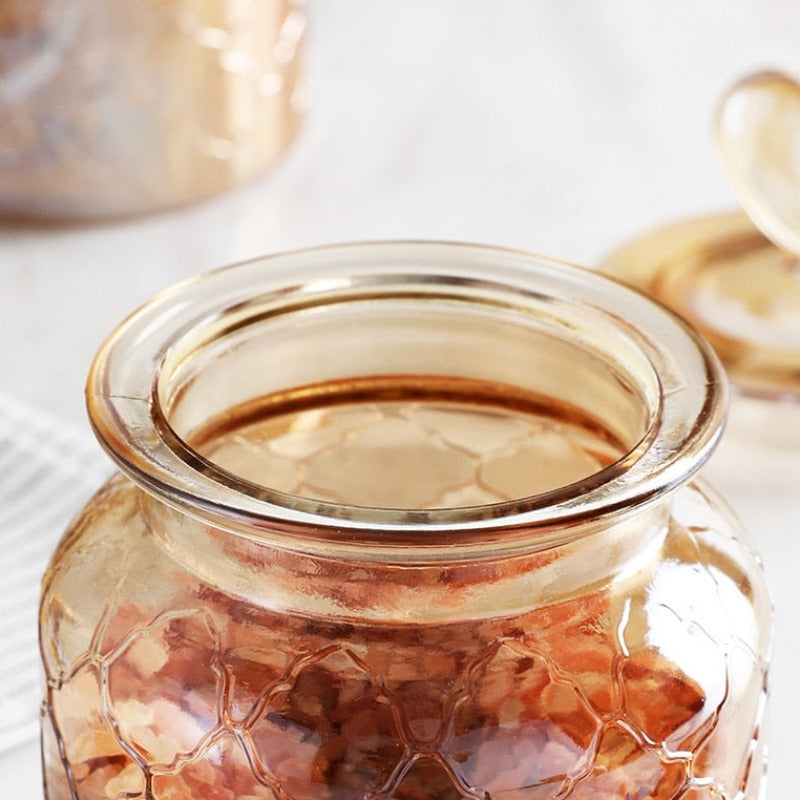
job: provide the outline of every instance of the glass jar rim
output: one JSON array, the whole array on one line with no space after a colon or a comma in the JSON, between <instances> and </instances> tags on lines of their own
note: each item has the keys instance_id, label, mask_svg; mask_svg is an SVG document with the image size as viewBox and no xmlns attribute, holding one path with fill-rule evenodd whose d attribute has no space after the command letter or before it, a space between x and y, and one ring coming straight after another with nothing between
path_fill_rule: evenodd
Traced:
<instances>
[{"instance_id":1,"label":"glass jar rim","mask_svg":"<svg viewBox=\"0 0 800 800\"><path fill-rule=\"evenodd\" d=\"M91 423L101 444L129 477L160 500L210 524L243 535L303 549L316 544L343 550L386 549L431 552L457 544L460 549L491 546L501 550L548 547L594 522L648 506L685 481L707 460L721 433L727 408L727 385L721 365L710 346L680 318L646 296L596 272L526 252L489 246L427 241L388 241L327 246L272 255L205 273L166 290L123 321L97 353L87 380L87 404ZM175 432L162 405L164 372L193 350L206 327L229 328L257 314L274 315L368 292L380 300L379 287L396 292L400 286L421 301L446 294L468 301L512 306L523 313L535 303L548 304L567 320L572 310L601 319L638 351L651 370L655 403L645 435L618 462L573 484L551 492L487 506L423 510L375 509L329 503L267 490L253 493L247 483L214 468Z\"/></svg>"}]
</instances>

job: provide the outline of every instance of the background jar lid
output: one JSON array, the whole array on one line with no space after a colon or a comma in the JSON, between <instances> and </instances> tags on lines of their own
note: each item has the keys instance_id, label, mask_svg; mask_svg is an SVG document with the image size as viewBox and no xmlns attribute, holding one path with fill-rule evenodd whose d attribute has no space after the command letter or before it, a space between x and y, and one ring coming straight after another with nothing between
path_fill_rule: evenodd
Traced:
<instances>
[{"instance_id":1,"label":"background jar lid","mask_svg":"<svg viewBox=\"0 0 800 800\"><path fill-rule=\"evenodd\" d=\"M667 225L626 243L607 257L601 265L605 272L653 297L684 317L711 342L721 359L736 391L751 398L772 402L800 404L800 258L778 249L742 211L696 218Z\"/></svg>"}]
</instances>

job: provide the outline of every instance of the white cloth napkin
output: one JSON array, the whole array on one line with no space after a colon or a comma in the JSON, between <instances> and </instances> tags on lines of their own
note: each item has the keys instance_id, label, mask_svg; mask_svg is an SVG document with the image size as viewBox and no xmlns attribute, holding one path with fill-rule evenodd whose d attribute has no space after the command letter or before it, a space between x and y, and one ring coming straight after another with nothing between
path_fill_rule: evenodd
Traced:
<instances>
[{"instance_id":1,"label":"white cloth napkin","mask_svg":"<svg viewBox=\"0 0 800 800\"><path fill-rule=\"evenodd\" d=\"M91 436L0 393L0 753L38 735L38 709L42 697L37 628L39 583L50 555L70 520L111 471L111 464Z\"/></svg>"}]
</instances>

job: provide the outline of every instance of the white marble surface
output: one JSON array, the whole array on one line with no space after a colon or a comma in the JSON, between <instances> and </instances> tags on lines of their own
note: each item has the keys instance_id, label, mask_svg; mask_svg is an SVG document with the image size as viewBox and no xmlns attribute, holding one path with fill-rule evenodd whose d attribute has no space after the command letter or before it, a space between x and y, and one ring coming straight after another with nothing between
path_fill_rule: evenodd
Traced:
<instances>
[{"instance_id":1,"label":"white marble surface","mask_svg":"<svg viewBox=\"0 0 800 800\"><path fill-rule=\"evenodd\" d=\"M574 3L534 0L319 0L311 3L310 79L314 101L301 135L284 162L263 179L214 201L155 217L104 225L51 228L0 227L0 381L4 391L85 428L82 387L92 354L117 321L159 289L198 271L273 251L333 241L405 237L467 240L526 248L591 265L624 239L660 223L735 206L715 158L710 133L714 103L728 84L748 71L771 66L800 72L800 10L792 0L708 0L641 3L637 0L584 0ZM800 710L794 657L800 629L793 619L800 597L795 565L800 564L800 498L790 490L770 498L767 488L759 494L736 493L732 503L755 530L775 588L778 622L771 719L770 797L791 797L796 769L794 726ZM32 744L3 756L0 796L13 800L41 797L36 745Z\"/></svg>"}]
</instances>

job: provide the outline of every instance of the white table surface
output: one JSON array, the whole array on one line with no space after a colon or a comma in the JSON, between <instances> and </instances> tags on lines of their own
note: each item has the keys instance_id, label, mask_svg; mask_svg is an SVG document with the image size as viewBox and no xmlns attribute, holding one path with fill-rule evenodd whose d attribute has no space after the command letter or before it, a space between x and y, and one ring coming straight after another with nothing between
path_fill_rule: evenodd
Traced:
<instances>
[{"instance_id":1,"label":"white table surface","mask_svg":"<svg viewBox=\"0 0 800 800\"><path fill-rule=\"evenodd\" d=\"M337 241L405 237L467 240L524 248L591 265L626 238L671 220L736 207L712 149L711 118L717 98L734 79L759 68L776 67L800 73L800 8L790 0L677 0L643 3L638 0L458 0L312 0L309 75L313 101L304 129L285 160L263 179L208 203L153 217L102 225L26 228L0 224L0 388L14 396L86 429L82 393L89 362L103 338L124 315L161 288L198 271L284 249ZM732 504L756 533L774 588L778 618L770 728L770 798L792 797L797 763L795 725L800 715L800 692L793 667L800 628L793 618L800 602L800 489L779 494L733 491ZM37 745L33 742L1 757L0 797L9 800L41 798Z\"/></svg>"}]
</instances>

